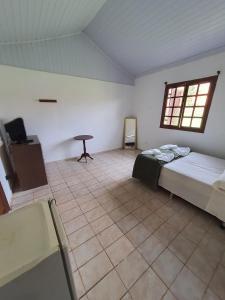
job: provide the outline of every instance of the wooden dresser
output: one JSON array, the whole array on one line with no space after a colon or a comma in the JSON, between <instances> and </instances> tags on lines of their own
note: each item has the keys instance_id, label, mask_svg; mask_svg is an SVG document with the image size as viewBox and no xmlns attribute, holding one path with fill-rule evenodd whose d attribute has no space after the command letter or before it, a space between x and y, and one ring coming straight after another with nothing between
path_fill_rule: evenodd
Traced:
<instances>
[{"instance_id":1,"label":"wooden dresser","mask_svg":"<svg viewBox=\"0 0 225 300\"><path fill-rule=\"evenodd\" d=\"M15 191L22 191L38 187L47 184L47 180L41 145L37 136L28 136L28 139L32 139L32 142L25 144L20 144L12 143L8 145L10 159L12 163L15 177Z\"/></svg>"}]
</instances>

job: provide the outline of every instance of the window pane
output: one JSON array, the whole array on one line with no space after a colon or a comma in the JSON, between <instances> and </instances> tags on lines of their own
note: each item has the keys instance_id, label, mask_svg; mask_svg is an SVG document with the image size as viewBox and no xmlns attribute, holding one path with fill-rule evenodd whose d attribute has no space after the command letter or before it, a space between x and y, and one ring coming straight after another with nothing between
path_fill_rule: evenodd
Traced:
<instances>
[{"instance_id":1,"label":"window pane","mask_svg":"<svg viewBox=\"0 0 225 300\"><path fill-rule=\"evenodd\" d=\"M182 87L178 87L176 92L176 96L183 96L184 92L184 86L180 86Z\"/></svg>"},{"instance_id":2,"label":"window pane","mask_svg":"<svg viewBox=\"0 0 225 300\"><path fill-rule=\"evenodd\" d=\"M173 117L171 123L171 125L176 126L178 126L179 120L179 118L175 117Z\"/></svg>"},{"instance_id":3,"label":"window pane","mask_svg":"<svg viewBox=\"0 0 225 300\"><path fill-rule=\"evenodd\" d=\"M198 94L207 94L209 90L210 84L209 82L207 83L200 84Z\"/></svg>"},{"instance_id":4,"label":"window pane","mask_svg":"<svg viewBox=\"0 0 225 300\"><path fill-rule=\"evenodd\" d=\"M172 99L168 98L167 101L167 105L166 106L168 107L172 107L174 102L174 101L173 97Z\"/></svg>"},{"instance_id":5,"label":"window pane","mask_svg":"<svg viewBox=\"0 0 225 300\"><path fill-rule=\"evenodd\" d=\"M173 116L179 116L180 114L180 112L181 108L174 108L173 111Z\"/></svg>"},{"instance_id":6,"label":"window pane","mask_svg":"<svg viewBox=\"0 0 225 300\"><path fill-rule=\"evenodd\" d=\"M195 101L195 97L187 97L186 102L186 106L194 106Z\"/></svg>"},{"instance_id":7,"label":"window pane","mask_svg":"<svg viewBox=\"0 0 225 300\"><path fill-rule=\"evenodd\" d=\"M196 106L205 106L206 102L207 96L199 96L197 97Z\"/></svg>"},{"instance_id":8,"label":"window pane","mask_svg":"<svg viewBox=\"0 0 225 300\"><path fill-rule=\"evenodd\" d=\"M191 127L198 128L202 127L201 126L202 118L193 118L192 121Z\"/></svg>"},{"instance_id":9,"label":"window pane","mask_svg":"<svg viewBox=\"0 0 225 300\"><path fill-rule=\"evenodd\" d=\"M164 117L164 119L163 124L166 125L170 125L170 120L172 119L168 117Z\"/></svg>"},{"instance_id":10,"label":"window pane","mask_svg":"<svg viewBox=\"0 0 225 300\"><path fill-rule=\"evenodd\" d=\"M191 118L183 118L182 122L182 126L185 127L190 127L191 122Z\"/></svg>"},{"instance_id":11,"label":"window pane","mask_svg":"<svg viewBox=\"0 0 225 300\"><path fill-rule=\"evenodd\" d=\"M198 85L191 85L190 87L189 85L188 91L188 95L195 95L197 92Z\"/></svg>"},{"instance_id":12,"label":"window pane","mask_svg":"<svg viewBox=\"0 0 225 300\"><path fill-rule=\"evenodd\" d=\"M170 88L168 92L168 96L170 97L174 97L175 95L175 93L176 89L174 88Z\"/></svg>"},{"instance_id":13,"label":"window pane","mask_svg":"<svg viewBox=\"0 0 225 300\"><path fill-rule=\"evenodd\" d=\"M165 116L171 116L172 114L172 108L166 108L165 112Z\"/></svg>"},{"instance_id":14,"label":"window pane","mask_svg":"<svg viewBox=\"0 0 225 300\"><path fill-rule=\"evenodd\" d=\"M204 112L204 108L202 107L196 107L194 111L194 117L202 117Z\"/></svg>"},{"instance_id":15,"label":"window pane","mask_svg":"<svg viewBox=\"0 0 225 300\"><path fill-rule=\"evenodd\" d=\"M184 111L184 116L187 117L191 117L192 116L193 108L194 107L186 107Z\"/></svg>"},{"instance_id":16,"label":"window pane","mask_svg":"<svg viewBox=\"0 0 225 300\"><path fill-rule=\"evenodd\" d=\"M175 101L174 106L181 106L182 104L182 99L184 98L175 98Z\"/></svg>"}]
</instances>

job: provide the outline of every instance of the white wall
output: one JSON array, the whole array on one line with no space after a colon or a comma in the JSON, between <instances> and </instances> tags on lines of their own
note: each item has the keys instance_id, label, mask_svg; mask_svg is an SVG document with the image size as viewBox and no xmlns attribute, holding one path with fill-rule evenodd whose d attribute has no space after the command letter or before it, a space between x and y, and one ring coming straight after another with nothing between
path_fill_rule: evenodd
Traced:
<instances>
[{"instance_id":1,"label":"white wall","mask_svg":"<svg viewBox=\"0 0 225 300\"><path fill-rule=\"evenodd\" d=\"M0 66L0 119L7 121L19 116L23 117L28 134L37 134L41 140L44 156L46 161L53 161L80 155L82 151L82 142L73 141L74 136L80 134L93 134L95 138L87 143L87 149L90 153L108 150L118 148L122 146L123 124L123 119L131 113L131 99L134 87L120 84L88 79L69 76L29 70L5 66ZM58 104L53 104L40 103L36 100L40 98L58 99Z\"/></svg>"},{"instance_id":2,"label":"white wall","mask_svg":"<svg viewBox=\"0 0 225 300\"><path fill-rule=\"evenodd\" d=\"M137 116L138 122L138 145L140 149L145 149L158 146L167 143L174 143L182 145L190 145L194 150L215 155L221 157L225 158L225 53L221 53L216 55L165 70L152 74L146 75L137 79L135 83L135 88L133 108L133 114ZM217 84L207 122L205 133L194 133L182 131L159 128L164 94L164 81L170 83L215 75L217 70L221 71Z\"/></svg>"}]
</instances>

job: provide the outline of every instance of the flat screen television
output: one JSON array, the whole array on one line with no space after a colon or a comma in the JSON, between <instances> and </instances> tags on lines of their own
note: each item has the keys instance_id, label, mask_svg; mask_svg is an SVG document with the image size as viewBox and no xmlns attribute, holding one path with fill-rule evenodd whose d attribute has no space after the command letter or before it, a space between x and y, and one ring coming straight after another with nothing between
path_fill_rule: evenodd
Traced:
<instances>
[{"instance_id":1,"label":"flat screen television","mask_svg":"<svg viewBox=\"0 0 225 300\"><path fill-rule=\"evenodd\" d=\"M11 141L18 143L26 143L27 141L27 137L25 128L23 119L21 118L17 118L5 124L5 129L9 135Z\"/></svg>"}]
</instances>

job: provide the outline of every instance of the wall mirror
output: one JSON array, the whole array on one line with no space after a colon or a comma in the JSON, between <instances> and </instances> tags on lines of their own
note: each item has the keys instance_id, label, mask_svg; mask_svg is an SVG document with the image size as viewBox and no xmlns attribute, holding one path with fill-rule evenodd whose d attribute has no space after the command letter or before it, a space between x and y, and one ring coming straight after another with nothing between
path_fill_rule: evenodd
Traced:
<instances>
[{"instance_id":1,"label":"wall mirror","mask_svg":"<svg viewBox=\"0 0 225 300\"><path fill-rule=\"evenodd\" d=\"M126 149L136 149L137 147L137 119L133 117L126 117L124 123L124 135L123 148Z\"/></svg>"}]
</instances>

